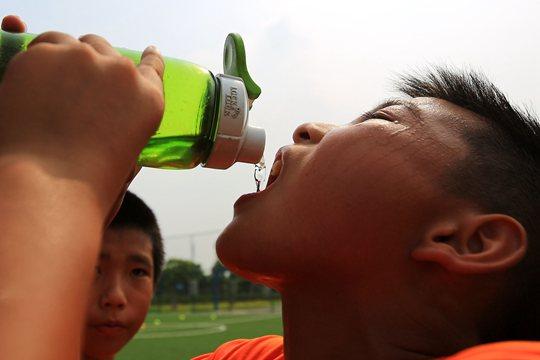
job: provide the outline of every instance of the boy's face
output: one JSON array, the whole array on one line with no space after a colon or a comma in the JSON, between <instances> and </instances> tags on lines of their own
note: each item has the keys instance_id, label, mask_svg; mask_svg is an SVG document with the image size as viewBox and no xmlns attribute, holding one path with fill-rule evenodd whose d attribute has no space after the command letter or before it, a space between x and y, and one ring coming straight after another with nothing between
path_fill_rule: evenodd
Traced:
<instances>
[{"instance_id":1,"label":"boy's face","mask_svg":"<svg viewBox=\"0 0 540 360\"><path fill-rule=\"evenodd\" d=\"M467 155L467 146L458 134L466 122L469 127L479 126L481 120L471 112L445 101L431 98L416 98L400 104L390 104L364 119L359 119L347 125L307 124L299 127L294 134L294 145L283 147L276 159L282 166L278 176L265 191L240 198L235 205L234 219L220 236L217 245L218 254L227 267L249 277L279 287L280 282L298 279L319 281L321 276L340 275L343 280L360 279L368 272L371 279L361 281L397 281L410 252L411 240L418 240L428 225L458 201L443 192L439 185L446 172L458 161Z\"/></svg>"},{"instance_id":2,"label":"boy's face","mask_svg":"<svg viewBox=\"0 0 540 360\"><path fill-rule=\"evenodd\" d=\"M144 320L150 305L153 293L153 264L151 239L141 230L127 227L107 229L104 235L102 247L96 271L96 277L93 286L87 314L84 354L88 356L97 358L111 356L118 352L138 331Z\"/></svg>"}]
</instances>

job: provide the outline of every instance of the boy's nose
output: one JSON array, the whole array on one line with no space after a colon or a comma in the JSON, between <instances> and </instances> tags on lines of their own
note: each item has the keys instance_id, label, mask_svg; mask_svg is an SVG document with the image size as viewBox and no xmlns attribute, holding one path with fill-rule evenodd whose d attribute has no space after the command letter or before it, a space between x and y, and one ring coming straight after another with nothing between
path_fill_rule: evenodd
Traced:
<instances>
[{"instance_id":1,"label":"boy's nose","mask_svg":"<svg viewBox=\"0 0 540 360\"><path fill-rule=\"evenodd\" d=\"M124 290L120 284L111 284L102 295L100 299L100 304L102 308L112 308L123 309L126 305L127 301Z\"/></svg>"},{"instance_id":2,"label":"boy's nose","mask_svg":"<svg viewBox=\"0 0 540 360\"><path fill-rule=\"evenodd\" d=\"M297 127L293 134L293 139L294 143L301 144L303 143L308 144L314 144L319 143L326 134L328 132L338 126L334 125L325 123L306 123Z\"/></svg>"}]
</instances>

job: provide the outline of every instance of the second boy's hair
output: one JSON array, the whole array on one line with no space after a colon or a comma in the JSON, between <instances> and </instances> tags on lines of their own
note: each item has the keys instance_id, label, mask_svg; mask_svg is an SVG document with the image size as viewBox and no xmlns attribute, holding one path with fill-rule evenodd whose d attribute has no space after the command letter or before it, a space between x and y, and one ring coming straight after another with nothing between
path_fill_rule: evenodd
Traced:
<instances>
[{"instance_id":1,"label":"second boy's hair","mask_svg":"<svg viewBox=\"0 0 540 360\"><path fill-rule=\"evenodd\" d=\"M139 230L146 234L150 238L152 245L152 252L154 269L154 284L156 284L161 273L164 261L164 255L163 242L159 227L155 216L151 209L138 197L134 194L128 191L126 193L121 206L118 212L109 227L113 229L124 228L131 228Z\"/></svg>"},{"instance_id":2,"label":"second boy's hair","mask_svg":"<svg viewBox=\"0 0 540 360\"><path fill-rule=\"evenodd\" d=\"M540 230L538 220L540 213L540 124L532 113L512 106L504 95L484 76L475 72L460 72L440 67L419 76L404 76L398 85L402 92L412 97L432 97L442 99L469 110L484 118L484 125L477 128L468 125L461 134L470 148L467 158L454 167L442 182L443 187L454 195L474 202L487 212L507 214L518 220L526 229L528 237L528 248L524 259L513 271L509 287L506 291L506 300L497 308L492 308L487 311L493 317L482 330L482 342L516 339L540 339L540 262Z\"/></svg>"}]
</instances>

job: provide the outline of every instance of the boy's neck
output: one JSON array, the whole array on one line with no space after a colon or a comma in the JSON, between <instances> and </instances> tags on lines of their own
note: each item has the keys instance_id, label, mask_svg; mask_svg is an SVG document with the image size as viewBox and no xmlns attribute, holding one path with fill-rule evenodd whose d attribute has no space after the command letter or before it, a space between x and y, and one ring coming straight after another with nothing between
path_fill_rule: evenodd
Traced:
<instances>
[{"instance_id":1,"label":"boy's neck","mask_svg":"<svg viewBox=\"0 0 540 360\"><path fill-rule=\"evenodd\" d=\"M282 291L282 297L284 332L284 351L287 360L310 359L352 359L350 358L421 360L452 354L464 348L475 345L477 341L474 334L460 330L464 327L456 325L461 321L448 322L455 319L449 314L439 313L434 308L422 308L422 313L417 310L419 304L413 304L401 299L393 299L387 304L379 302L377 307L362 301L360 297L345 292L341 289L326 288L320 284L315 288L300 288L296 286Z\"/></svg>"}]
</instances>

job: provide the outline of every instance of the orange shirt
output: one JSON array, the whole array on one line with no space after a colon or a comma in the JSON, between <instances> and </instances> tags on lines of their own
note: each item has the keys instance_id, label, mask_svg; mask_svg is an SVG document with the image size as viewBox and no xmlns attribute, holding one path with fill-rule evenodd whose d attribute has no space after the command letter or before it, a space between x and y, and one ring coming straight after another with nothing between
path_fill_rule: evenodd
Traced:
<instances>
[{"instance_id":1,"label":"orange shirt","mask_svg":"<svg viewBox=\"0 0 540 360\"><path fill-rule=\"evenodd\" d=\"M440 360L540 360L540 342L526 341L505 341L507 342L502 342L480 345L462 351L452 356Z\"/></svg>"},{"instance_id":2,"label":"orange shirt","mask_svg":"<svg viewBox=\"0 0 540 360\"><path fill-rule=\"evenodd\" d=\"M218 347L214 352L198 356L191 360L277 360L284 360L283 347L283 339L281 336L269 335L253 339L239 339L228 342Z\"/></svg>"},{"instance_id":3,"label":"orange shirt","mask_svg":"<svg viewBox=\"0 0 540 360\"><path fill-rule=\"evenodd\" d=\"M198 356L191 360L284 360L283 349L283 337L270 335L250 340L246 339L239 339L228 342L220 346L215 352ZM540 360L540 342L524 341L509 341L496 343L480 345L462 351L452 356L439 359L442 360Z\"/></svg>"}]
</instances>

